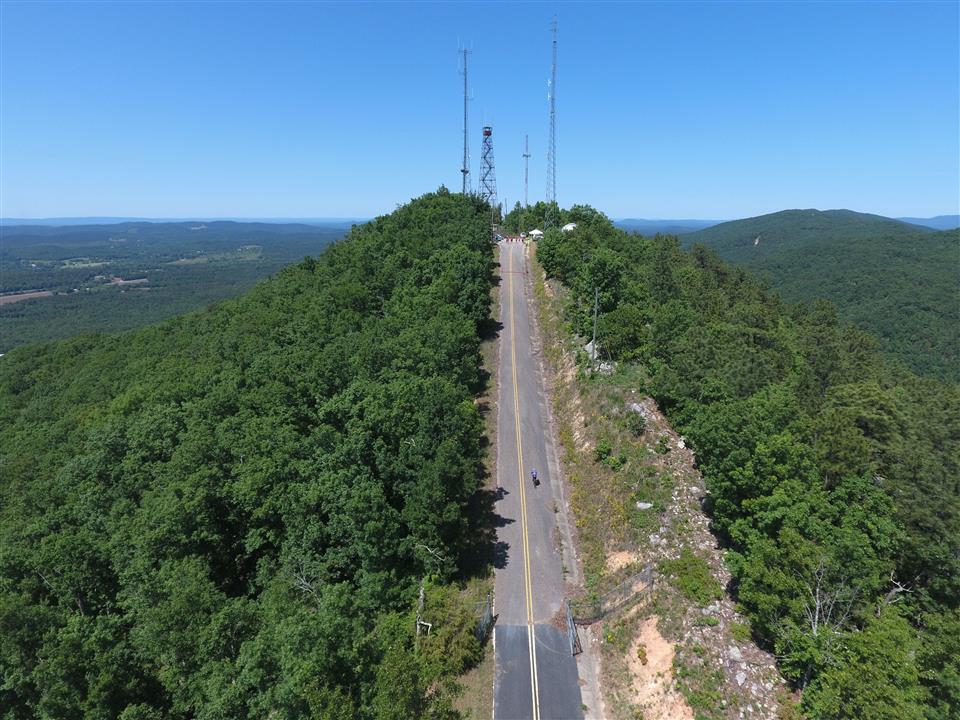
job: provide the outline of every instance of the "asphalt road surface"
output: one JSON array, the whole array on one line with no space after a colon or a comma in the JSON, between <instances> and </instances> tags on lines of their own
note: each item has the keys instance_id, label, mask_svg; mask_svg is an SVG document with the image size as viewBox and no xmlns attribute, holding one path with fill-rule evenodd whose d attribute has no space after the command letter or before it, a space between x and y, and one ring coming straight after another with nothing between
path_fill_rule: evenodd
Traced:
<instances>
[{"instance_id":1,"label":"asphalt road surface","mask_svg":"<svg viewBox=\"0 0 960 720\"><path fill-rule=\"evenodd\" d=\"M584 717L576 662L570 651L566 632L551 622L560 615L563 598L563 576L552 484L547 461L545 402L540 368L532 354L531 327L526 292L527 262L523 243L503 242L501 248L502 324L500 350L500 392L498 414L498 482L499 488L495 591L496 622L494 633L496 670L494 689L494 720L571 720ZM535 467L541 484L535 487L529 474Z\"/></svg>"}]
</instances>

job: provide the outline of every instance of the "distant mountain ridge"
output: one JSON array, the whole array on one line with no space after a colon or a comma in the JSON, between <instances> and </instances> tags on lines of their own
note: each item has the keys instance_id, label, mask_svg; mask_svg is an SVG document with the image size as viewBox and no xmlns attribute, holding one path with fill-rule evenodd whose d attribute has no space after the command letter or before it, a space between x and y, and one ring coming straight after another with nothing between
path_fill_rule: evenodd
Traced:
<instances>
[{"instance_id":1,"label":"distant mountain ridge","mask_svg":"<svg viewBox=\"0 0 960 720\"><path fill-rule=\"evenodd\" d=\"M960 215L941 215L928 218L902 217L896 219L909 223L923 226L938 230L950 230L960 228Z\"/></svg>"},{"instance_id":2,"label":"distant mountain ridge","mask_svg":"<svg viewBox=\"0 0 960 720\"><path fill-rule=\"evenodd\" d=\"M638 232L645 236L660 234L669 234L680 235L693 232L713 226L724 221L718 220L684 219L659 219L626 218L614 221L614 225L630 232Z\"/></svg>"},{"instance_id":3,"label":"distant mountain ridge","mask_svg":"<svg viewBox=\"0 0 960 720\"><path fill-rule=\"evenodd\" d=\"M46 237L69 238L74 242L86 237L96 241L122 234L129 234L139 239L167 239L171 236L203 234L207 235L228 236L231 242L238 233L260 233L268 235L299 233L316 234L331 228L349 229L349 225L331 223L326 226L304 223L245 222L224 220L208 221L201 220L160 222L138 220L112 223L65 225L5 225L2 229L5 242L15 242L32 237Z\"/></svg>"},{"instance_id":4,"label":"distant mountain ridge","mask_svg":"<svg viewBox=\"0 0 960 720\"><path fill-rule=\"evenodd\" d=\"M791 210L724 223L682 237L683 245L703 244L713 249L723 259L741 265L766 277L772 287L788 301L812 301L820 297L834 302L840 317L878 336L886 352L923 375L960 380L960 352L957 329L960 325L960 294L956 281L957 258L960 251L960 230L941 231L891 218L845 210L805 210Z\"/></svg>"},{"instance_id":5,"label":"distant mountain ridge","mask_svg":"<svg viewBox=\"0 0 960 720\"><path fill-rule=\"evenodd\" d=\"M43 226L58 227L111 225L133 223L171 224L193 222L231 222L249 224L283 224L348 226L367 222L370 218L337 217L297 218L267 217L260 218L242 217L189 217L167 218L111 216L92 216L88 217L17 218L0 217L0 227L17 226Z\"/></svg>"}]
</instances>

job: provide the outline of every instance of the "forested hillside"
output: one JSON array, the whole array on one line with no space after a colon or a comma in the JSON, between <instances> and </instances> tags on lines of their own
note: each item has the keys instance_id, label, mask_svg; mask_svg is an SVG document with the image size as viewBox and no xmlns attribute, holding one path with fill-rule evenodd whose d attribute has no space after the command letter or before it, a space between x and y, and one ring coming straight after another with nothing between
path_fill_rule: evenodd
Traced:
<instances>
[{"instance_id":1,"label":"forested hillside","mask_svg":"<svg viewBox=\"0 0 960 720\"><path fill-rule=\"evenodd\" d=\"M481 385L479 337L488 323L492 266L487 205L440 190L361 227L321 255L285 270L238 299L135 332L70 340L15 350L0 360L0 702L4 718L376 718L451 717L452 679L480 657L473 604L461 601L456 584L484 541L468 510L482 474L482 425L473 399ZM424 616L433 631L415 640L415 612L420 578L427 578Z\"/></svg>"},{"instance_id":2,"label":"forested hillside","mask_svg":"<svg viewBox=\"0 0 960 720\"><path fill-rule=\"evenodd\" d=\"M910 236L916 233L932 233L932 229L881 216L844 210L796 209L722 223L684 236L685 244L700 243L713 248L723 258L735 263L747 263L759 254L772 252L785 246L802 246L808 243L829 239L837 242L880 235L897 236Z\"/></svg>"},{"instance_id":3,"label":"forested hillside","mask_svg":"<svg viewBox=\"0 0 960 720\"><path fill-rule=\"evenodd\" d=\"M770 287L792 302L828 299L835 305L840 317L877 336L885 353L923 375L960 381L960 289L957 284L957 269L960 258L960 230L940 232L884 217L846 211L792 210L726 223L684 236L684 245L703 244L716 251L722 259L745 266L770 282Z\"/></svg>"},{"instance_id":4,"label":"forested hillside","mask_svg":"<svg viewBox=\"0 0 960 720\"><path fill-rule=\"evenodd\" d=\"M803 691L803 708L812 720L948 720L960 706L960 397L957 386L922 378L887 364L868 335L839 320L831 305L819 302L807 307L785 304L744 270L726 265L703 246L685 253L676 237L638 238L615 228L601 213L576 206L561 217L579 223L575 232L547 231L536 252L547 272L570 288L568 316L575 332L590 336L595 293L599 299L598 340L603 352L620 364L639 365L645 372L647 388L692 445L708 488L708 508L715 532L726 546L734 596L750 618L755 639L776 653L783 674Z\"/></svg>"}]
</instances>

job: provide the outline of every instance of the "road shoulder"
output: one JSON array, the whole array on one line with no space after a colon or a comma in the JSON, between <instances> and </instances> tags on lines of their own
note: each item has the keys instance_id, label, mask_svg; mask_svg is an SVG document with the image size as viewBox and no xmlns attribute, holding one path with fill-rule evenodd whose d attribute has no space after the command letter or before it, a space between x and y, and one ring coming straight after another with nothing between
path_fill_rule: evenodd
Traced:
<instances>
[{"instance_id":1,"label":"road shoulder","mask_svg":"<svg viewBox=\"0 0 960 720\"><path fill-rule=\"evenodd\" d=\"M543 272L536 258L536 245L530 244L526 249L530 271L526 279L525 293L530 309L529 315L533 333L533 346L539 369L541 402L543 415L547 418L547 430L545 434L550 474L558 480L553 486L557 525L561 540L561 553L565 575L565 588L567 597L582 595L585 589L583 565L577 542L575 525L570 520L572 513L569 481L558 451L558 430L554 410L557 399L553 391L557 384L552 363L562 349L552 346L554 342L546 337L542 328L543 313L549 311L542 301L544 282ZM576 658L584 720L601 720L606 716L601 689L599 674L598 642L590 628L577 628L582 652Z\"/></svg>"}]
</instances>

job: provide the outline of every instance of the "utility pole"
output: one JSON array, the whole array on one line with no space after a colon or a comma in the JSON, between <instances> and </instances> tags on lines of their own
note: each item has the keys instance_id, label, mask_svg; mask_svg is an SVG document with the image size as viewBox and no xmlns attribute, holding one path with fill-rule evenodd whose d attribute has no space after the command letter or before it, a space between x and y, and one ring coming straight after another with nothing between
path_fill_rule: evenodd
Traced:
<instances>
[{"instance_id":1,"label":"utility pole","mask_svg":"<svg viewBox=\"0 0 960 720\"><path fill-rule=\"evenodd\" d=\"M556 94L557 72L557 34L558 24L555 16L551 25L553 37L552 44L552 62L551 77L549 83L549 131L547 155L547 183L546 200L549 205L545 225L549 227L556 221L554 206L556 202Z\"/></svg>"},{"instance_id":2,"label":"utility pole","mask_svg":"<svg viewBox=\"0 0 960 720\"><path fill-rule=\"evenodd\" d=\"M464 83L463 92L463 156L461 168L462 178L462 193L465 195L471 192L469 161L468 118L468 57L469 51L463 47L463 69L462 71Z\"/></svg>"},{"instance_id":3,"label":"utility pole","mask_svg":"<svg viewBox=\"0 0 960 720\"><path fill-rule=\"evenodd\" d=\"M525 143L524 152L522 156L524 159L524 206L525 208L529 207L528 196L528 167L530 155L529 150L528 135L525 134Z\"/></svg>"}]
</instances>

